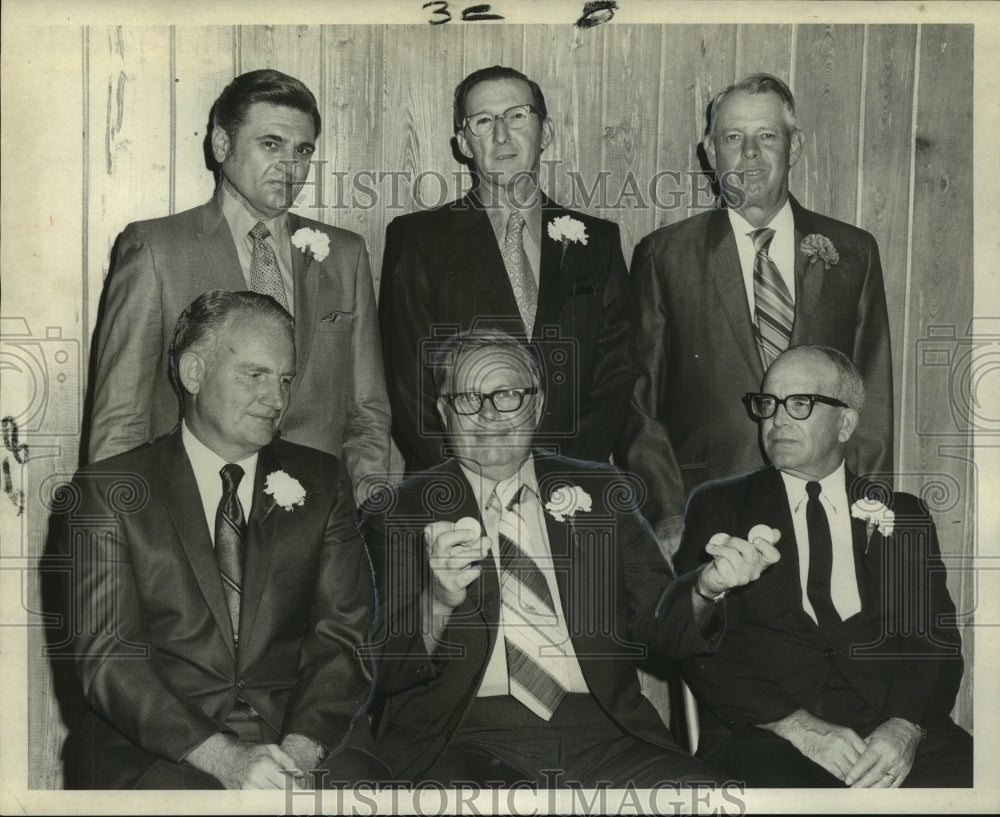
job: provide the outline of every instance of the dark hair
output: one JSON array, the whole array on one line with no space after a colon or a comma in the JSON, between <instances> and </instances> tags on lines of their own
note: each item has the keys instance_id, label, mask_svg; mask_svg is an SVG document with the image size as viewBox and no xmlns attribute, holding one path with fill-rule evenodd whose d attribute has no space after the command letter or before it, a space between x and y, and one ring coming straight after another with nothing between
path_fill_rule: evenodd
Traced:
<instances>
[{"instance_id":1,"label":"dark hair","mask_svg":"<svg viewBox=\"0 0 1000 817\"><path fill-rule=\"evenodd\" d=\"M785 122L790 133L797 129L795 117L795 104L794 97L788 85L778 78L772 75L764 73L757 73L749 75L739 82L725 88L714 97L710 105L710 113L708 135L712 135L719 106L725 97L734 92L742 92L750 94L772 93L778 96L785 109Z\"/></svg>"},{"instance_id":2,"label":"dark hair","mask_svg":"<svg viewBox=\"0 0 1000 817\"><path fill-rule=\"evenodd\" d=\"M541 370L535 357L523 343L508 333L493 329L475 329L453 335L446 340L438 350L433 361L433 376L438 395L442 395L444 389L450 382L459 359L463 355L483 349L492 348L509 349L517 359L521 361L534 379L536 384L541 384Z\"/></svg>"},{"instance_id":3,"label":"dark hair","mask_svg":"<svg viewBox=\"0 0 1000 817\"><path fill-rule=\"evenodd\" d=\"M801 351L814 352L822 355L836 367L838 378L836 393L832 396L845 402L851 408L860 414L864 407L866 394L866 390L863 378L857 367L849 357L835 348L817 344L804 344L790 347L782 354L794 351Z\"/></svg>"},{"instance_id":4,"label":"dark hair","mask_svg":"<svg viewBox=\"0 0 1000 817\"><path fill-rule=\"evenodd\" d=\"M176 324L169 348L170 377L183 409L184 393L178 370L179 358L188 350L206 351L214 346L218 333L238 316L254 316L264 320L269 319L278 321L285 326L290 334L294 334L294 318L271 296L249 291L210 290L197 297L181 314Z\"/></svg>"},{"instance_id":5,"label":"dark hair","mask_svg":"<svg viewBox=\"0 0 1000 817\"><path fill-rule=\"evenodd\" d=\"M221 127L233 140L244 121L250 107L258 102L287 107L312 115L316 137L321 133L321 119L316 100L313 94L300 80L273 69L259 69L238 76L224 89L213 105L210 120L212 126Z\"/></svg>"},{"instance_id":6,"label":"dark hair","mask_svg":"<svg viewBox=\"0 0 1000 817\"><path fill-rule=\"evenodd\" d=\"M532 104L538 110L540 119L544 120L548 117L544 96L538 84L519 71L509 67L496 65L491 67L480 69L466 76L455 89L453 107L453 119L454 129L456 133L462 130L464 120L467 114L465 106L467 96L474 86L482 82L508 79L519 80L528 84L532 95Z\"/></svg>"}]
</instances>

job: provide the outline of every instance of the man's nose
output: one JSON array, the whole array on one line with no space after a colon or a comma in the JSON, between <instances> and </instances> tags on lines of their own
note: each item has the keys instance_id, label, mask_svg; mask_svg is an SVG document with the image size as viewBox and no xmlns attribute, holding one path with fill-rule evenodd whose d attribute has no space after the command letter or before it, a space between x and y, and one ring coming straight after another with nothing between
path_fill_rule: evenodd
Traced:
<instances>
[{"instance_id":1,"label":"man's nose","mask_svg":"<svg viewBox=\"0 0 1000 817\"><path fill-rule=\"evenodd\" d=\"M494 120L493 137L493 141L498 144L506 143L510 137L510 133L506 121L502 115L500 116L496 116Z\"/></svg>"},{"instance_id":2,"label":"man's nose","mask_svg":"<svg viewBox=\"0 0 1000 817\"><path fill-rule=\"evenodd\" d=\"M750 136L744 140L742 154L745 157L754 157L760 153L759 146L755 137Z\"/></svg>"},{"instance_id":3,"label":"man's nose","mask_svg":"<svg viewBox=\"0 0 1000 817\"><path fill-rule=\"evenodd\" d=\"M274 410L279 411L283 410L287 402L287 387L283 385L278 381L273 381L265 384L262 388L258 398L263 404Z\"/></svg>"},{"instance_id":4,"label":"man's nose","mask_svg":"<svg viewBox=\"0 0 1000 817\"><path fill-rule=\"evenodd\" d=\"M779 425L783 426L788 424L793 420L787 412L784 402L776 407L775 413L772 419L775 425Z\"/></svg>"}]
</instances>

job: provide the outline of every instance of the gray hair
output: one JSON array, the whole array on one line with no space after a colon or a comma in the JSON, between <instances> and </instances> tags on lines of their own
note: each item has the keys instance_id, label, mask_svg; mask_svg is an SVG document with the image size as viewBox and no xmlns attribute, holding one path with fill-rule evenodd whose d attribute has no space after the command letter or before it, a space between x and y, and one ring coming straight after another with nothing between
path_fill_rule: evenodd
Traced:
<instances>
[{"instance_id":1,"label":"gray hair","mask_svg":"<svg viewBox=\"0 0 1000 817\"><path fill-rule=\"evenodd\" d=\"M774 93L783 103L785 124L790 134L798 130L795 115L795 103L793 94L787 84L780 79L772 75L764 73L757 73L749 75L739 82L725 88L714 97L710 105L709 126L707 136L712 137L719 107L725 97L735 92L742 92L750 94Z\"/></svg>"},{"instance_id":2,"label":"gray hair","mask_svg":"<svg viewBox=\"0 0 1000 817\"><path fill-rule=\"evenodd\" d=\"M793 351L805 351L814 352L822 355L833 364L837 371L838 378L835 397L846 403L859 414L863 411L866 397L866 389L862 375L852 360L840 351L831 347L815 344L790 346L785 353Z\"/></svg>"},{"instance_id":3,"label":"gray hair","mask_svg":"<svg viewBox=\"0 0 1000 817\"><path fill-rule=\"evenodd\" d=\"M438 395L443 395L445 389L451 382L455 368L461 356L483 349L492 348L507 349L523 364L534 380L536 385L541 385L541 370L536 358L523 343L513 336L503 331L492 329L475 329L456 334L448 338L437 351L433 363L433 376Z\"/></svg>"}]
</instances>

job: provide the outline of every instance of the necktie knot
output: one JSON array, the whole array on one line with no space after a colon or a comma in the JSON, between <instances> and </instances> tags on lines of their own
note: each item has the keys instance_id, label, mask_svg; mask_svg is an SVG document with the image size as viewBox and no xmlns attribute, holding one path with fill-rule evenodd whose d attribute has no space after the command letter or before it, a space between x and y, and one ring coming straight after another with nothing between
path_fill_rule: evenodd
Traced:
<instances>
[{"instance_id":1,"label":"necktie knot","mask_svg":"<svg viewBox=\"0 0 1000 817\"><path fill-rule=\"evenodd\" d=\"M769 228L761 228L753 231L750 236L754 244L756 253L767 252L776 230Z\"/></svg>"},{"instance_id":2,"label":"necktie knot","mask_svg":"<svg viewBox=\"0 0 1000 817\"><path fill-rule=\"evenodd\" d=\"M249 232L250 237L255 240L265 240L270 236L270 232L263 222L257 222Z\"/></svg>"},{"instance_id":3,"label":"necktie knot","mask_svg":"<svg viewBox=\"0 0 1000 817\"><path fill-rule=\"evenodd\" d=\"M220 470L220 474L222 478L224 493L233 493L237 491L244 474L242 467L234 463L229 463Z\"/></svg>"},{"instance_id":4,"label":"necktie knot","mask_svg":"<svg viewBox=\"0 0 1000 817\"><path fill-rule=\"evenodd\" d=\"M506 240L514 240L521 241L524 228L526 222L521 212L517 210L513 210L508 217L505 236Z\"/></svg>"},{"instance_id":5,"label":"necktie knot","mask_svg":"<svg viewBox=\"0 0 1000 817\"><path fill-rule=\"evenodd\" d=\"M815 499L819 497L822 487L820 483L816 481L811 481L806 484L806 493L810 499Z\"/></svg>"}]
</instances>

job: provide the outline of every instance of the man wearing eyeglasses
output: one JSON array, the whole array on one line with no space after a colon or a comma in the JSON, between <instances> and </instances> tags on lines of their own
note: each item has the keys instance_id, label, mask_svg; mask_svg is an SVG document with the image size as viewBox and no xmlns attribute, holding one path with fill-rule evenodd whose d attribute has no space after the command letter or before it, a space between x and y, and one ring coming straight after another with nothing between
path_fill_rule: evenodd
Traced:
<instances>
[{"instance_id":1,"label":"man wearing eyeglasses","mask_svg":"<svg viewBox=\"0 0 1000 817\"><path fill-rule=\"evenodd\" d=\"M771 543L735 540L712 550L718 559L675 582L650 529L639 515L629 483L609 464L583 463L531 449L546 400L536 359L515 338L493 330L460 334L446 341L435 360L436 404L455 457L373 498L363 509L362 531L372 554L383 611L376 677L386 703L377 719L377 742L383 760L397 777L413 781L531 783L546 787L651 786L663 783L720 782L714 772L679 748L640 691L634 663L652 649L680 657L709 652L715 645L724 610L713 601L730 588L752 581L778 556Z\"/></svg>"},{"instance_id":2,"label":"man wearing eyeglasses","mask_svg":"<svg viewBox=\"0 0 1000 817\"><path fill-rule=\"evenodd\" d=\"M756 581L728 594L726 632L715 655L685 661L685 674L707 710L702 718L699 757L749 785L772 787L915 787L972 785L972 738L949 719L963 671L962 652L933 521L920 500L857 476L845 467L844 456L865 407L865 386L857 368L846 356L826 346L799 346L783 352L768 369L760 391L743 398L771 465L696 489L687 506L677 568L690 571L707 558L705 544L770 531L781 558Z\"/></svg>"},{"instance_id":3,"label":"man wearing eyeglasses","mask_svg":"<svg viewBox=\"0 0 1000 817\"><path fill-rule=\"evenodd\" d=\"M531 341L543 368L547 400L536 443L576 458L607 462L632 388L635 364L631 338L627 274L617 224L568 210L549 199L538 185L541 155L554 142L554 127L539 85L511 67L495 66L470 73L457 87L454 97L454 150L473 166L475 186L463 198L439 208L394 218L387 229L379 308L388 385L393 415L393 433L410 473L442 462L444 433L435 407L431 365L436 347L450 334L475 328L497 328Z\"/></svg>"}]
</instances>

